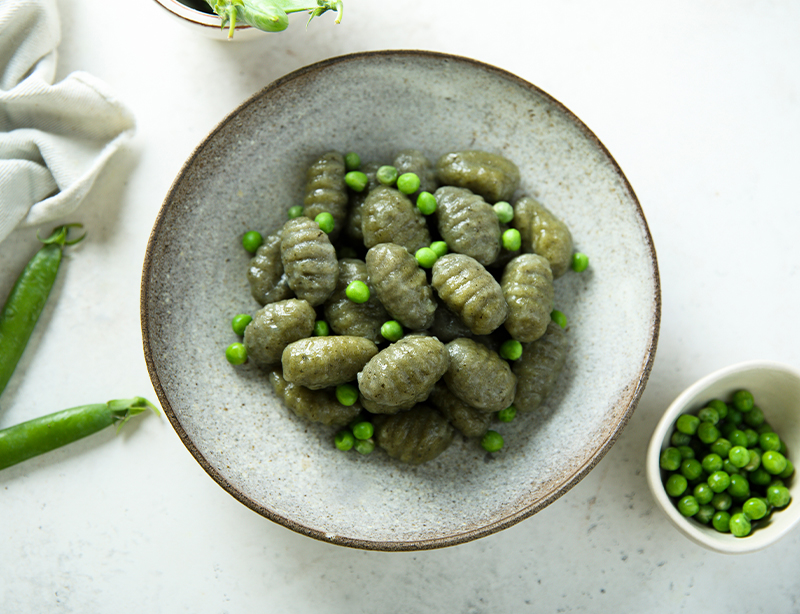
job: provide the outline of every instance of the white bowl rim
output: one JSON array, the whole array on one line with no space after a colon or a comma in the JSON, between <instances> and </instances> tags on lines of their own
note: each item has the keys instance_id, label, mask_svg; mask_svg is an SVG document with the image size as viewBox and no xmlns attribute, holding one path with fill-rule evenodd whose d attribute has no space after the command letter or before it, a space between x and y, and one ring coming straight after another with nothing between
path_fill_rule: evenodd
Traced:
<instances>
[{"instance_id":1,"label":"white bowl rim","mask_svg":"<svg viewBox=\"0 0 800 614\"><path fill-rule=\"evenodd\" d=\"M723 539L710 540L699 526L680 514L663 487L660 463L660 455L666 436L677 418L686 408L687 402L718 381L733 375L759 370L776 371L792 376L800 382L800 370L786 364L769 360L752 360L738 363L719 369L701 378L683 391L670 405L660 419L651 437L646 456L646 474L649 487L656 501L669 520L678 530L695 543L716 552L726 554L746 554L761 550L773 544L791 530L800 520L800 508L796 504L793 511L795 518L781 530L763 530L755 532L745 538L737 538L729 534L714 535ZM788 513L788 509L780 513Z\"/></svg>"}]
</instances>

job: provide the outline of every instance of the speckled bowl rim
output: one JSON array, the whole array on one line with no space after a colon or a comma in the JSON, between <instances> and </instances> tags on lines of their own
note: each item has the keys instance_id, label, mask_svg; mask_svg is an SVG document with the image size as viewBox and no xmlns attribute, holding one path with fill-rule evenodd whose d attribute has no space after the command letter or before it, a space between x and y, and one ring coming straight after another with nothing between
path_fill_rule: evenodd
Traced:
<instances>
[{"instance_id":1,"label":"speckled bowl rim","mask_svg":"<svg viewBox=\"0 0 800 614\"><path fill-rule=\"evenodd\" d=\"M182 442L200 465L218 484L237 500L255 512L298 533L324 542L358 549L384 551L413 551L433 549L457 545L484 537L514 525L543 509L561 497L585 477L605 455L617 440L635 410L649 378L656 352L661 320L661 297L660 280L654 243L641 206L630 184L614 158L594 133L570 110L538 87L503 69L466 57L425 50L382 50L355 53L334 57L298 69L276 80L243 102L216 126L195 149L186 161L170 187L155 221L146 249L140 295L140 312L145 359L154 389L165 413ZM332 65L377 57L430 58L465 64L510 81L543 97L556 106L602 151L622 183L642 225L653 268L654 318L650 342L635 391L616 427L588 460L579 468L556 490L542 499L499 520L474 529L437 538L403 541L366 540L330 535L302 524L272 511L250 499L224 478L200 452L184 430L169 402L157 373L150 346L147 307L150 273L154 256L154 242L164 223L167 207L183 177L207 143L245 108L297 78L325 70Z\"/></svg>"}]
</instances>

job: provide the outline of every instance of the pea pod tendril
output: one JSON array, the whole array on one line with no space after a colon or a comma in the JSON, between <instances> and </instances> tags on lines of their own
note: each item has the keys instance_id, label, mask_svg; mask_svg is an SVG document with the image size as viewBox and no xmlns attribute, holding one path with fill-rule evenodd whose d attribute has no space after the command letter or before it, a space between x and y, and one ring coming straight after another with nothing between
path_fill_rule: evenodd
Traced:
<instances>
[{"instance_id":1,"label":"pea pod tendril","mask_svg":"<svg viewBox=\"0 0 800 614\"><path fill-rule=\"evenodd\" d=\"M334 10L338 13L334 23L340 23L343 15L343 0L205 0L220 18L222 28L228 27L228 39L233 38L237 22L242 22L261 30L271 32L276 32L284 30L288 27L288 14L299 12L309 12L309 22L314 18L330 10Z\"/></svg>"}]
</instances>

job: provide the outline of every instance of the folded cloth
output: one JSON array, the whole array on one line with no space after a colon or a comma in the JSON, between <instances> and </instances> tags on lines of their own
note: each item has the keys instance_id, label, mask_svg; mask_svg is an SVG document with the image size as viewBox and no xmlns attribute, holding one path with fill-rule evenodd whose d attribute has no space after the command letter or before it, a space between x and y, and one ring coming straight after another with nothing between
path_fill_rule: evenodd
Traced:
<instances>
[{"instance_id":1,"label":"folded cloth","mask_svg":"<svg viewBox=\"0 0 800 614\"><path fill-rule=\"evenodd\" d=\"M0 243L18 225L38 225L70 214L76 210L110 156L133 135L135 128L134 116L110 91L106 84L86 72L73 72L58 84L53 84L60 33L60 24L56 0L0 0Z\"/></svg>"}]
</instances>

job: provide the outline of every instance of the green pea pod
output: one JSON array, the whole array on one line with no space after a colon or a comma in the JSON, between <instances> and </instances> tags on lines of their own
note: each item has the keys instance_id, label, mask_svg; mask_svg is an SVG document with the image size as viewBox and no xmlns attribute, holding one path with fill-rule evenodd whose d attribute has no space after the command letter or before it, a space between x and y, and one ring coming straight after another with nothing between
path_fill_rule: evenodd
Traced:
<instances>
[{"instance_id":1,"label":"green pea pod","mask_svg":"<svg viewBox=\"0 0 800 614\"><path fill-rule=\"evenodd\" d=\"M84 235L74 241L66 241L70 227L81 227L81 224L70 224L56 228L48 238L43 240L44 245L33 257L18 278L0 314L0 394L2 394L20 359L52 289L60 264L64 245L73 245L83 239Z\"/></svg>"},{"instance_id":2,"label":"green pea pod","mask_svg":"<svg viewBox=\"0 0 800 614\"><path fill-rule=\"evenodd\" d=\"M131 417L151 409L158 415L158 409L151 403L140 396L129 399L113 400L103 404L91 404L63 410L0 430L0 470L63 446L100 431L116 423L118 431Z\"/></svg>"},{"instance_id":3,"label":"green pea pod","mask_svg":"<svg viewBox=\"0 0 800 614\"><path fill-rule=\"evenodd\" d=\"M236 7L238 17L247 24L264 31L275 32L284 30L289 26L288 16L284 10L272 4L267 0L248 0L247 3Z\"/></svg>"}]
</instances>

